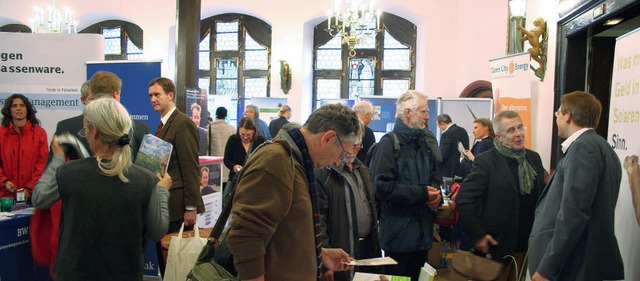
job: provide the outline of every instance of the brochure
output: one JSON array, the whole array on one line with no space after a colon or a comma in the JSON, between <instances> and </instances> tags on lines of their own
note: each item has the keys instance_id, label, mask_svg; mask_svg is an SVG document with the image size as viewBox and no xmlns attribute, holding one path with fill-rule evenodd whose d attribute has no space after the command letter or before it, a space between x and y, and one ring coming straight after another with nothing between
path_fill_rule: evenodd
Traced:
<instances>
[{"instance_id":1,"label":"brochure","mask_svg":"<svg viewBox=\"0 0 640 281\"><path fill-rule=\"evenodd\" d=\"M147 169L154 174L159 173L164 176L167 170L172 150L172 144L150 134L146 134L143 139L134 163Z\"/></svg>"},{"instance_id":2,"label":"brochure","mask_svg":"<svg viewBox=\"0 0 640 281\"><path fill-rule=\"evenodd\" d=\"M399 264L393 258L389 257L380 257L382 258L378 258L364 259L352 261L346 264L352 265L359 266L373 266L390 265L394 265Z\"/></svg>"}]
</instances>

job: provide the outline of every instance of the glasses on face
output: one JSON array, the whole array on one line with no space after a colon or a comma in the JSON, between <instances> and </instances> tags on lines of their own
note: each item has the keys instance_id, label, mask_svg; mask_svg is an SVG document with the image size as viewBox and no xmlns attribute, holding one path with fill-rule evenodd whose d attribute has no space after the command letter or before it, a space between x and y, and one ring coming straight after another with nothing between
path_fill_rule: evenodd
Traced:
<instances>
[{"instance_id":1,"label":"glasses on face","mask_svg":"<svg viewBox=\"0 0 640 281\"><path fill-rule=\"evenodd\" d=\"M520 132L524 133L526 129L526 127L522 124L519 125L515 127L511 127L505 131L507 135L512 135L518 132Z\"/></svg>"},{"instance_id":2,"label":"glasses on face","mask_svg":"<svg viewBox=\"0 0 640 281\"><path fill-rule=\"evenodd\" d=\"M82 138L86 138L86 134L85 134L87 126L86 124L85 126L83 126L81 130L77 133L78 136Z\"/></svg>"},{"instance_id":3,"label":"glasses on face","mask_svg":"<svg viewBox=\"0 0 640 281\"><path fill-rule=\"evenodd\" d=\"M343 160L350 155L349 154L346 150L345 150L340 138L339 137L337 133L336 135L337 139L342 150L340 157L341 162Z\"/></svg>"},{"instance_id":4,"label":"glasses on face","mask_svg":"<svg viewBox=\"0 0 640 281\"><path fill-rule=\"evenodd\" d=\"M244 133L246 134L240 133L240 137L245 138L253 138L253 132L249 133Z\"/></svg>"}]
</instances>

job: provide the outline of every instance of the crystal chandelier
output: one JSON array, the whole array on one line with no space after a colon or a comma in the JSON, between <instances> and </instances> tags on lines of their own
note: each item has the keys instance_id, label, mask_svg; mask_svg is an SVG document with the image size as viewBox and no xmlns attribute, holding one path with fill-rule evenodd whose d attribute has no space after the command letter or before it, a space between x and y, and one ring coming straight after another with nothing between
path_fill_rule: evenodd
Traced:
<instances>
[{"instance_id":1,"label":"crystal chandelier","mask_svg":"<svg viewBox=\"0 0 640 281\"><path fill-rule=\"evenodd\" d=\"M77 20L72 17L72 11L67 8L60 10L56 5L56 1L52 0L52 4L48 6L46 10L36 6L35 9L35 17L31 19L32 28L31 28L33 33L68 33L66 34L76 33Z\"/></svg>"},{"instance_id":2,"label":"crystal chandelier","mask_svg":"<svg viewBox=\"0 0 640 281\"><path fill-rule=\"evenodd\" d=\"M338 36L342 36L342 43L348 45L350 57L354 57L356 53L355 49L356 45L366 38L373 38L379 31L381 12L374 10L375 0L333 0L333 5L328 14L327 27L326 31L333 37Z\"/></svg>"}]
</instances>

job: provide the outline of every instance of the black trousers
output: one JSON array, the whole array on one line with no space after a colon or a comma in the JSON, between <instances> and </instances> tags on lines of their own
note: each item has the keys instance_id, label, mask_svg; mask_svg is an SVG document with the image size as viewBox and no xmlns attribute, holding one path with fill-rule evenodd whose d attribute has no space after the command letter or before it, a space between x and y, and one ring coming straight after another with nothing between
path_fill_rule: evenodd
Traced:
<instances>
[{"instance_id":1,"label":"black trousers","mask_svg":"<svg viewBox=\"0 0 640 281\"><path fill-rule=\"evenodd\" d=\"M417 251L415 252L401 253L385 252L387 256L391 257L398 262L398 265L385 266L384 270L386 274L401 276L406 276L411 277L411 281L418 281L419 274L421 268L427 260L427 251Z\"/></svg>"}]
</instances>

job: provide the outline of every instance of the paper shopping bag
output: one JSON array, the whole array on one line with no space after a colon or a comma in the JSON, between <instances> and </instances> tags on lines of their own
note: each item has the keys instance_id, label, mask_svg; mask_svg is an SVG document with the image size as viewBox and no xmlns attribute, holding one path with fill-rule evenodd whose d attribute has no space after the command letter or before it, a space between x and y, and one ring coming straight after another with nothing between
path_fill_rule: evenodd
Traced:
<instances>
[{"instance_id":1,"label":"paper shopping bag","mask_svg":"<svg viewBox=\"0 0 640 281\"><path fill-rule=\"evenodd\" d=\"M202 249L207 242L207 238L200 238L197 221L194 227L194 237L184 238L182 236L184 228L184 222L181 227L178 236L173 236L170 243L165 271L164 281L182 281L186 280L188 274L195 264Z\"/></svg>"}]
</instances>

